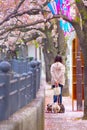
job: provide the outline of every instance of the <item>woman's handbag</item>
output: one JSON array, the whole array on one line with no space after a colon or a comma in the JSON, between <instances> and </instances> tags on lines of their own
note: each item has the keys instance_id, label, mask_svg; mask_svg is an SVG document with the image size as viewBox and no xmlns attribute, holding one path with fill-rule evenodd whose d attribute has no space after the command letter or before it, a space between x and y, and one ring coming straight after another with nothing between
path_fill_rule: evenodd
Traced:
<instances>
[{"instance_id":1,"label":"woman's handbag","mask_svg":"<svg viewBox=\"0 0 87 130\"><path fill-rule=\"evenodd\" d=\"M60 85L54 87L56 88L52 89L54 90L54 95L60 95L61 93L61 87L58 86Z\"/></svg>"}]
</instances>

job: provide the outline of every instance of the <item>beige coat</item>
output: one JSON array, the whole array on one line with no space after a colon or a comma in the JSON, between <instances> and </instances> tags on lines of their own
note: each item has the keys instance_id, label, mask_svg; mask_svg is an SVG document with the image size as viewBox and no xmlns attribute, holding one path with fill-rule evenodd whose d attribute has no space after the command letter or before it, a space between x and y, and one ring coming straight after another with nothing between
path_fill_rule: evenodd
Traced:
<instances>
[{"instance_id":1,"label":"beige coat","mask_svg":"<svg viewBox=\"0 0 87 130\"><path fill-rule=\"evenodd\" d=\"M65 67L62 63L58 62L54 63L51 65L51 71L50 69L51 73L52 80L51 80L53 85L55 85L55 82L57 82L63 85L65 84Z\"/></svg>"}]
</instances>

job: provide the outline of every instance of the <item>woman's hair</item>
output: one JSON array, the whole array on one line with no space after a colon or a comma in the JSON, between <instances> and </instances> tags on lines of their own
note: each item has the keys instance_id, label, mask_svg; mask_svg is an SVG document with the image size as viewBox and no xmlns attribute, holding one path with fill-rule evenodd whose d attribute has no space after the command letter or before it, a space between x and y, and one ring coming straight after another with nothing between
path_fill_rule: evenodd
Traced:
<instances>
[{"instance_id":1,"label":"woman's hair","mask_svg":"<svg viewBox=\"0 0 87 130\"><path fill-rule=\"evenodd\" d=\"M62 57L59 55L57 55L54 60L54 62L61 62L62 64Z\"/></svg>"}]
</instances>

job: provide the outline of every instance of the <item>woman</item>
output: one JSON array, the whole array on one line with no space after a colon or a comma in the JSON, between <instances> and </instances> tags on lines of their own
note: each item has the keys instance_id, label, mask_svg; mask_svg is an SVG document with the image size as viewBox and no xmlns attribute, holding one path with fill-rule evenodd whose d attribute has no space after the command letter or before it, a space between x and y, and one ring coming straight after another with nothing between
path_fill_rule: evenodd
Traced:
<instances>
[{"instance_id":1,"label":"woman","mask_svg":"<svg viewBox=\"0 0 87 130\"><path fill-rule=\"evenodd\" d=\"M51 79L52 83L52 88L53 88L59 85L60 89L61 87L61 92L58 96L56 95L53 96L53 98L54 102L58 102L58 104L62 104L62 91L63 87L65 84L65 67L63 63L62 62L62 57L59 55L57 55L54 60L54 62L51 66L51 71L50 69L51 73L52 81Z\"/></svg>"}]
</instances>

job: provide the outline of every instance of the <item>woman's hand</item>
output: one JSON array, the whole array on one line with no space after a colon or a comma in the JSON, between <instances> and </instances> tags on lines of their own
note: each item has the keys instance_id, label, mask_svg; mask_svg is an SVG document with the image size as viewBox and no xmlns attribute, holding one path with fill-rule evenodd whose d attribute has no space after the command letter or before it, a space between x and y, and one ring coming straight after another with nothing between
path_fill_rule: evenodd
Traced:
<instances>
[{"instance_id":1,"label":"woman's hand","mask_svg":"<svg viewBox=\"0 0 87 130\"><path fill-rule=\"evenodd\" d=\"M58 86L58 81L56 81L55 84L55 86Z\"/></svg>"}]
</instances>

